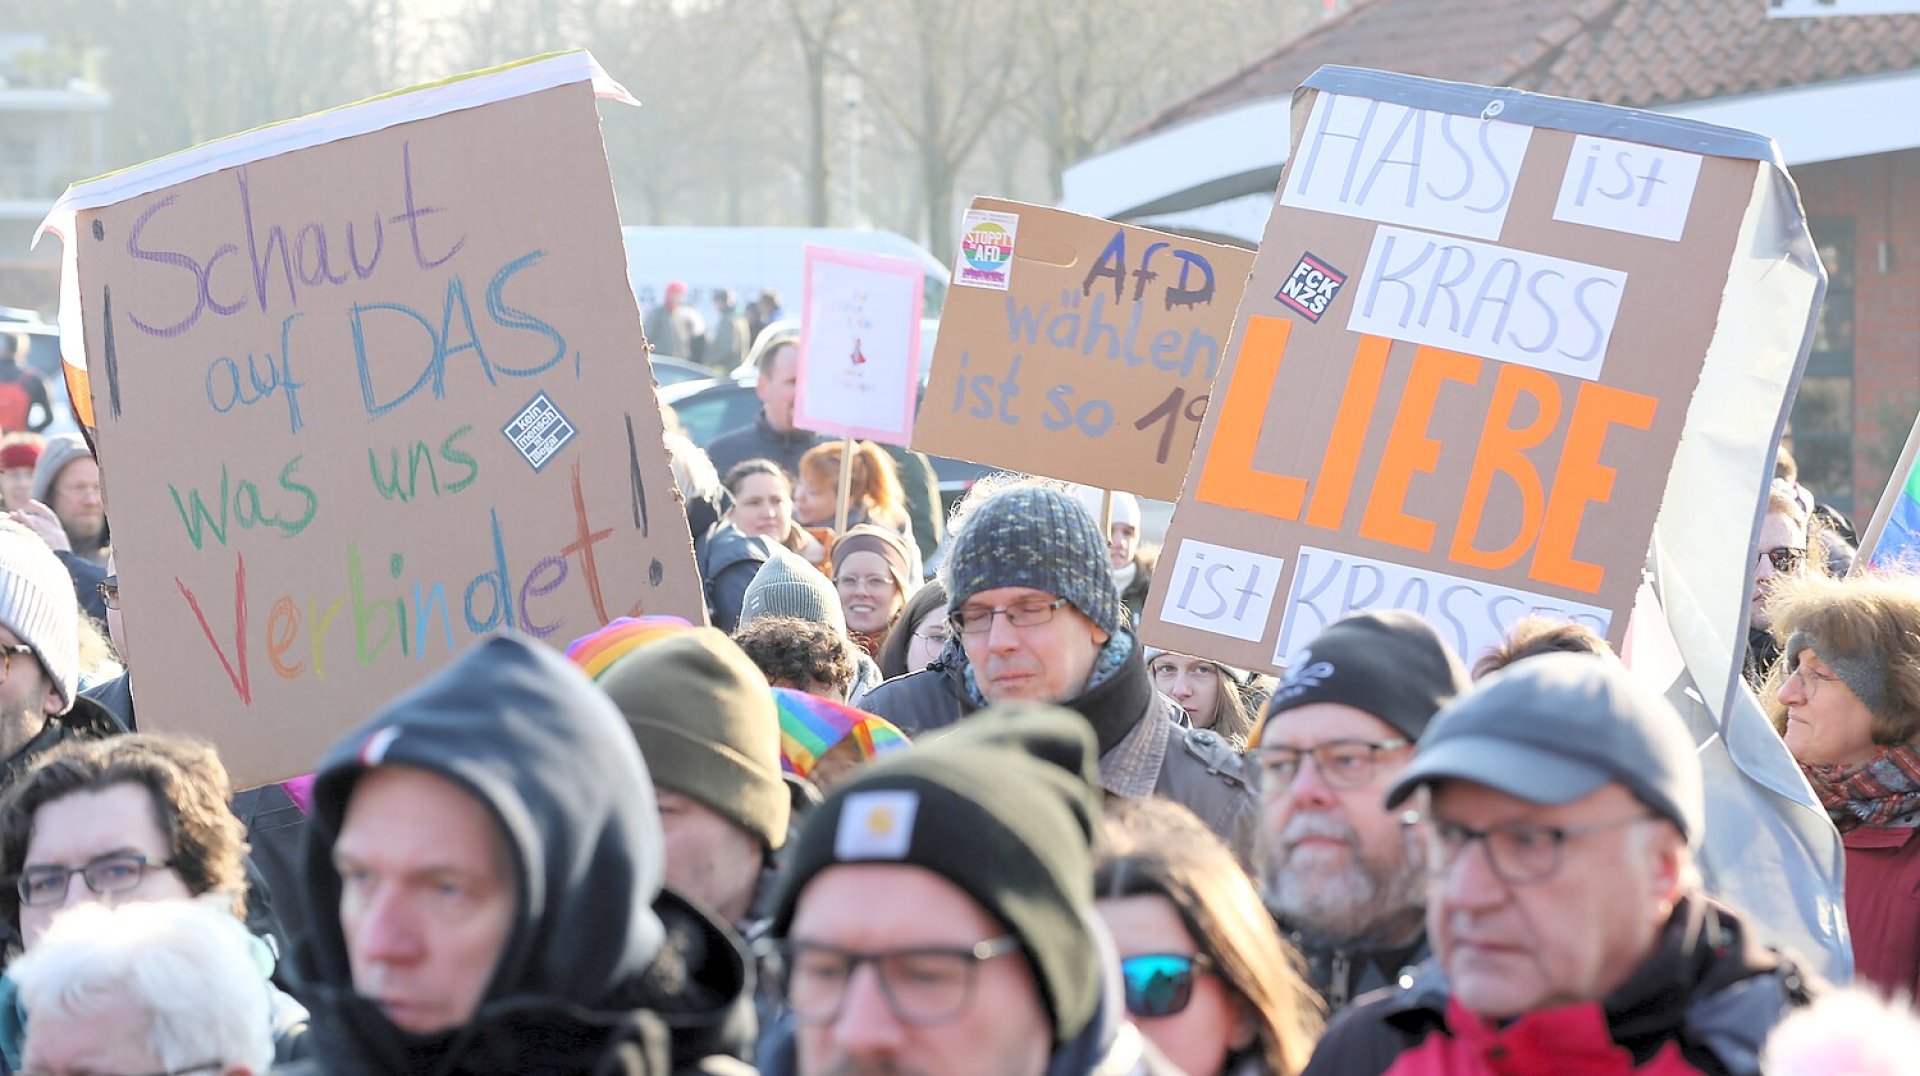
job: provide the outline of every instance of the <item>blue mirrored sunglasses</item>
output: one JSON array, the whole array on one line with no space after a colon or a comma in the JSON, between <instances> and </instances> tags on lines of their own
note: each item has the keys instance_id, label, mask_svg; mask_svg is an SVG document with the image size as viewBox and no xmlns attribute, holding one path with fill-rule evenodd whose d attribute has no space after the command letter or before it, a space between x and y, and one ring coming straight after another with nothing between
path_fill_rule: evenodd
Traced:
<instances>
[{"instance_id":1,"label":"blue mirrored sunglasses","mask_svg":"<svg viewBox=\"0 0 1920 1076\"><path fill-rule=\"evenodd\" d=\"M1171 1016L1183 1011L1191 1000L1195 975L1211 970L1212 962L1205 954L1144 954L1124 958L1121 963L1126 1007L1131 1015L1149 1018Z\"/></svg>"}]
</instances>

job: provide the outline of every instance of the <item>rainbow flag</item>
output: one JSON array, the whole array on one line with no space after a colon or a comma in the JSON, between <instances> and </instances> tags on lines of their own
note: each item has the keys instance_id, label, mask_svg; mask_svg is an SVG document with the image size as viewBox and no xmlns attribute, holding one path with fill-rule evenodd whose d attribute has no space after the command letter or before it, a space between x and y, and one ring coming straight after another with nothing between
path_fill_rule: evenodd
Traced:
<instances>
[{"instance_id":1,"label":"rainbow flag","mask_svg":"<svg viewBox=\"0 0 1920 1076\"><path fill-rule=\"evenodd\" d=\"M1877 567L1890 567L1895 565L1920 566L1920 464L1916 464L1909 472L1897 499L1891 509L1885 528L1869 558L1870 563Z\"/></svg>"},{"instance_id":2,"label":"rainbow flag","mask_svg":"<svg viewBox=\"0 0 1920 1076\"><path fill-rule=\"evenodd\" d=\"M1882 570L1900 570L1920 572L1920 419L1917 419L1887 488L1864 537L1861 560L1870 567Z\"/></svg>"},{"instance_id":3,"label":"rainbow flag","mask_svg":"<svg viewBox=\"0 0 1920 1076\"><path fill-rule=\"evenodd\" d=\"M885 719L849 706L786 688L773 688L780 726L782 763L785 770L803 777L809 777L822 756L840 743L850 739L855 742L861 761L867 761L910 745L908 738Z\"/></svg>"}]
</instances>

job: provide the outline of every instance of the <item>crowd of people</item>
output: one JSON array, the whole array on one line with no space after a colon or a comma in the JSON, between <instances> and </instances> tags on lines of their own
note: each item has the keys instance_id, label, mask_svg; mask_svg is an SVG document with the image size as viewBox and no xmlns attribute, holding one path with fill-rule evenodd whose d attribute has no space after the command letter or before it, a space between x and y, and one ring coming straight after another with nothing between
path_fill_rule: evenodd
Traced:
<instances>
[{"instance_id":1,"label":"crowd of people","mask_svg":"<svg viewBox=\"0 0 1920 1076\"><path fill-rule=\"evenodd\" d=\"M773 330L753 349L762 413L705 452L669 434L712 627L664 616L618 619L558 650L511 633L491 636L357 723L303 779L236 793L212 744L140 727L98 467L82 439L9 434L0 452L0 874L0 1073L698 1073L1289 1076L1304 1073L1868 1073L1909 1071L1920 1024L1907 1008L1920 976L1920 578L1849 570L1852 545L1786 474L1771 489L1756 562L1747 673L1844 842L1856 985L1832 985L1708 888L1695 859L1709 821L1698 749L1680 716L1581 626L1525 619L1489 654L1458 654L1418 615L1378 609L1333 622L1279 678L1146 644L1137 632L1153 570L1138 501L1043 479L997 474L945 513L918 453L816 438L792 425L793 337Z\"/></svg>"},{"instance_id":2,"label":"crowd of people","mask_svg":"<svg viewBox=\"0 0 1920 1076\"><path fill-rule=\"evenodd\" d=\"M706 365L722 375L730 373L745 359L749 347L765 327L782 318L783 312L778 292L764 289L753 301L742 306L731 289L713 289L711 320L703 318L696 307L689 303L689 287L684 281L670 281L663 289L660 302L649 311L642 326L655 353Z\"/></svg>"}]
</instances>

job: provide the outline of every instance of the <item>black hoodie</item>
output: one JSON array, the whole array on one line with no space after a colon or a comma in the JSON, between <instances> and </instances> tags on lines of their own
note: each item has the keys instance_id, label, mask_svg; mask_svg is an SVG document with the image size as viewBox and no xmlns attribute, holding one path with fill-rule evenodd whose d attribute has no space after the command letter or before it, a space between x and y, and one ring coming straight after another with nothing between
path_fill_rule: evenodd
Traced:
<instances>
[{"instance_id":1,"label":"black hoodie","mask_svg":"<svg viewBox=\"0 0 1920 1076\"><path fill-rule=\"evenodd\" d=\"M704 913L662 892L664 842L645 764L618 708L575 667L544 646L505 634L484 640L443 671L391 703L332 748L317 770L305 865L312 922L297 955L303 994L313 1012L319 1071L348 1073L613 1072L678 1072L716 1053L745 1057L753 1040L751 977L739 941ZM490 983L471 1022L451 1031L418 1037L398 1030L371 1002L354 994L347 947L337 920L341 882L331 852L358 778L378 765L411 765L454 781L488 809L515 854L517 915Z\"/></svg>"}]
</instances>

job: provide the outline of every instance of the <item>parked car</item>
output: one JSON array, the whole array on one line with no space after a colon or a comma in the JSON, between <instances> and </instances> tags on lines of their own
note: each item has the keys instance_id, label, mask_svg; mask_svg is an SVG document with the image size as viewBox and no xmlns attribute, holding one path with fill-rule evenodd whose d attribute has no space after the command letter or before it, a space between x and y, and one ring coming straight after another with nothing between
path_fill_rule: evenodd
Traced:
<instances>
[{"instance_id":1,"label":"parked car","mask_svg":"<svg viewBox=\"0 0 1920 1076\"><path fill-rule=\"evenodd\" d=\"M692 361L665 355L655 354L650 357L650 363L656 384L662 388L691 381L710 379L715 375L713 369Z\"/></svg>"},{"instance_id":2,"label":"parked car","mask_svg":"<svg viewBox=\"0 0 1920 1076\"><path fill-rule=\"evenodd\" d=\"M711 378L662 387L660 397L675 410L689 439L703 448L721 434L751 423L760 409L752 371L743 371L725 378ZM980 478L999 469L965 461L930 455L945 512Z\"/></svg>"}]
</instances>

